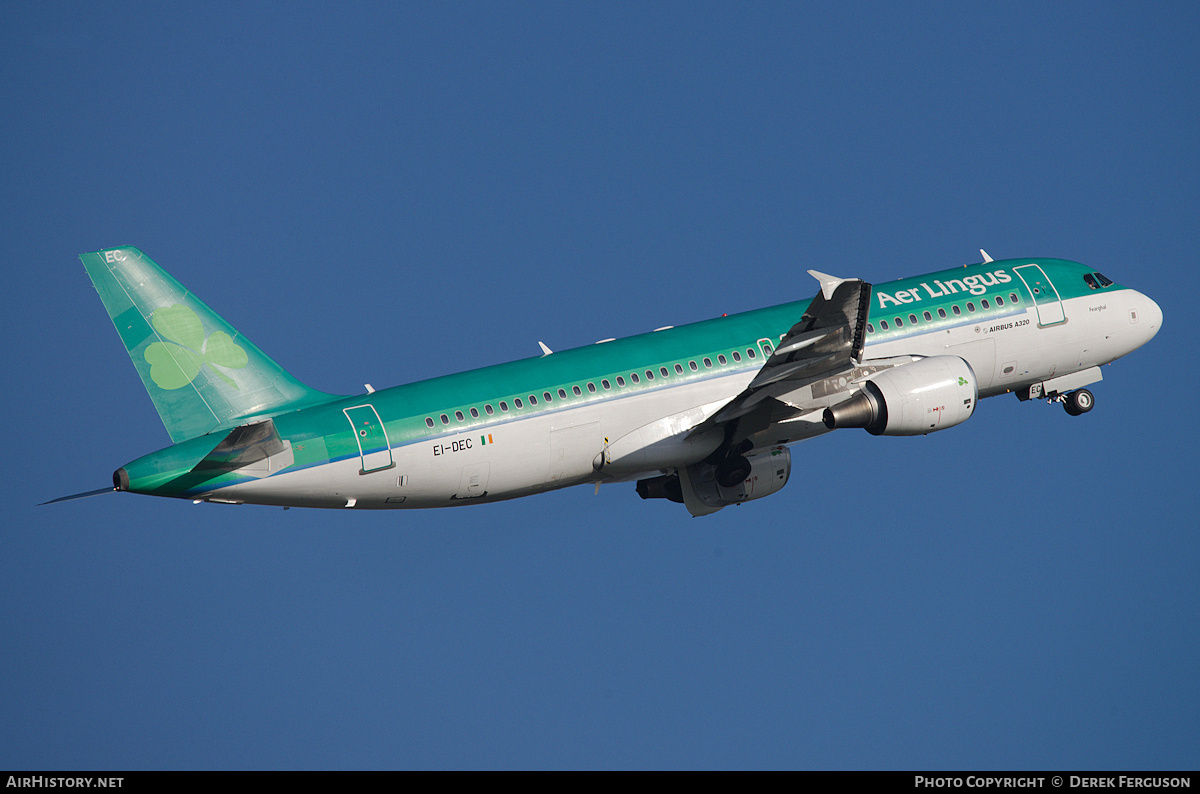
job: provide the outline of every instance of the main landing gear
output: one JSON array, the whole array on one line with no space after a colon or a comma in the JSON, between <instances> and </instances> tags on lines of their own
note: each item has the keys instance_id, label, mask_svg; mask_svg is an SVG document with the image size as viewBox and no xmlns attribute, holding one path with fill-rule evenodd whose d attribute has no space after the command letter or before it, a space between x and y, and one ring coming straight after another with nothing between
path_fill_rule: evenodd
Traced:
<instances>
[{"instance_id":1,"label":"main landing gear","mask_svg":"<svg viewBox=\"0 0 1200 794\"><path fill-rule=\"evenodd\" d=\"M1094 398L1091 392L1086 389L1080 389L1063 395L1058 396L1057 400L1063 403L1064 408L1067 413L1072 416L1077 416L1089 412L1094 406Z\"/></svg>"}]
</instances>

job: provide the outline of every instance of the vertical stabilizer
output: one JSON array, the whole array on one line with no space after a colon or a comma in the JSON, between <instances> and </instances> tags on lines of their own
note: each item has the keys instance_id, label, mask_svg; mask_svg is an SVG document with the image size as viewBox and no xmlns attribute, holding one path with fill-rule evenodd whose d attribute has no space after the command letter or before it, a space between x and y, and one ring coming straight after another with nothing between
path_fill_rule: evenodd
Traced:
<instances>
[{"instance_id":1,"label":"vertical stabilizer","mask_svg":"<svg viewBox=\"0 0 1200 794\"><path fill-rule=\"evenodd\" d=\"M247 417L303 407L334 398L330 395L310 388L298 381L138 249L129 246L84 254L80 257L173 442L178 442L242 423Z\"/></svg>"}]
</instances>

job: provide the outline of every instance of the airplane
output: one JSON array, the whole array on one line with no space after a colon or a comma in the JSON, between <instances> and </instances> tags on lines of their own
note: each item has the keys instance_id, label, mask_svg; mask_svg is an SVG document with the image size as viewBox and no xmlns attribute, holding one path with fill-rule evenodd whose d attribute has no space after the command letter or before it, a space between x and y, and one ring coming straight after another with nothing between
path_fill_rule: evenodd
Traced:
<instances>
[{"instance_id":1,"label":"airplane","mask_svg":"<svg viewBox=\"0 0 1200 794\"><path fill-rule=\"evenodd\" d=\"M877 285L809 270L820 286L813 298L555 352L539 341L539 356L404 385L347 396L321 392L298 381L137 248L125 246L86 253L80 257L173 443L116 469L111 487L50 501L121 491L214 503L350 509L432 508L490 503L588 483L633 482L640 497L682 503L693 517L774 494L789 481L792 444L839 429L861 428L874 435L922 435L954 427L972 417L981 398L1012 393L1020 400L1060 402L1073 417L1093 409L1090 385L1102 380L1101 367L1145 345L1161 328L1162 311L1153 300L1077 262L1047 258L993 259L982 250L983 262Z\"/></svg>"}]
</instances>

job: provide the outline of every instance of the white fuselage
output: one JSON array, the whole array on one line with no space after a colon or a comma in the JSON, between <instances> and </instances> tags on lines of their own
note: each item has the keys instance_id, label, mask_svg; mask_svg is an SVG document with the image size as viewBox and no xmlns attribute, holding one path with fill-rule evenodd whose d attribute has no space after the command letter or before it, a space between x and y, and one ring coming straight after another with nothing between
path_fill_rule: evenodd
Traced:
<instances>
[{"instance_id":1,"label":"white fuselage","mask_svg":"<svg viewBox=\"0 0 1200 794\"><path fill-rule=\"evenodd\" d=\"M515 419L501 418L483 427L391 444L393 466L363 474L363 461L353 458L229 486L205 495L223 501L322 507L395 508L437 507L508 499L587 482L635 479L699 461L712 451L712 445L683 442L687 432L745 389L760 369L760 362L743 361L740 365L717 370L708 378L677 384L666 382L659 388ZM1036 305L1002 318L972 322L970 314L923 332L874 344L868 335L864 359L910 356L952 355L966 359L977 376L980 398L1028 388L1032 384L1108 363L1141 346L1153 336L1161 322L1161 312L1151 299L1133 290L1119 289L1062 301L1066 321L1041 325ZM826 432L819 410L791 421L770 443L792 443ZM608 449L633 451L622 459L624 465L598 472L593 463Z\"/></svg>"}]
</instances>

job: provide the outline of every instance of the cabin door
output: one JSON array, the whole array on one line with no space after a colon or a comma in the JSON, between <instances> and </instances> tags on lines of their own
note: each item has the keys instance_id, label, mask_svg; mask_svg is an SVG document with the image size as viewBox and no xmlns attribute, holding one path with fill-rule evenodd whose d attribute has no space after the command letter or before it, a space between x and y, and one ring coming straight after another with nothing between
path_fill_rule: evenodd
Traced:
<instances>
[{"instance_id":1,"label":"cabin door","mask_svg":"<svg viewBox=\"0 0 1200 794\"><path fill-rule=\"evenodd\" d=\"M1059 294L1047 275L1037 264L1029 264L1013 268L1024 283L1036 306L1039 327L1043 327L1062 323L1066 321L1063 305Z\"/></svg>"},{"instance_id":2,"label":"cabin door","mask_svg":"<svg viewBox=\"0 0 1200 794\"><path fill-rule=\"evenodd\" d=\"M385 428L375 408L371 405L362 405L343 410L354 431L354 435L360 451L361 462L360 475L389 468L394 465Z\"/></svg>"}]
</instances>

